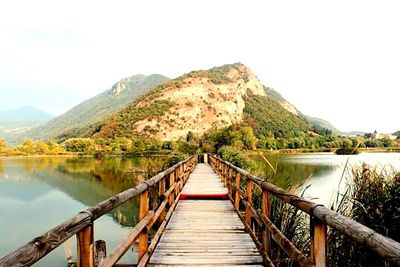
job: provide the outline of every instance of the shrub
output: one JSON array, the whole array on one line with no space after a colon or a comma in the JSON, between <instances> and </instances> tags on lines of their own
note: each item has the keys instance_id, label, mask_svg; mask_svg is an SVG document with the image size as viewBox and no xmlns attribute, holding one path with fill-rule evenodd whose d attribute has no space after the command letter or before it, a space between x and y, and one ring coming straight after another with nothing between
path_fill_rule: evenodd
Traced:
<instances>
[{"instance_id":1,"label":"shrub","mask_svg":"<svg viewBox=\"0 0 400 267\"><path fill-rule=\"evenodd\" d=\"M177 144L178 144L178 151L185 154L193 155L197 153L199 148L199 146L197 143L193 142L188 142L183 140L179 140Z\"/></svg>"},{"instance_id":2,"label":"shrub","mask_svg":"<svg viewBox=\"0 0 400 267\"><path fill-rule=\"evenodd\" d=\"M168 158L166 165L166 168L172 167L174 165L178 163L186 158L186 155L181 153L177 153L179 154L175 154Z\"/></svg>"},{"instance_id":3,"label":"shrub","mask_svg":"<svg viewBox=\"0 0 400 267\"><path fill-rule=\"evenodd\" d=\"M73 152L91 152L93 151L95 147L95 143L93 139L87 138L70 138L63 143L64 148L65 146L66 151Z\"/></svg>"},{"instance_id":4,"label":"shrub","mask_svg":"<svg viewBox=\"0 0 400 267\"><path fill-rule=\"evenodd\" d=\"M218 150L217 154L223 159L233 164L234 165L244 169L248 169L253 167L253 165L248 157L244 155L236 148L229 146L223 146Z\"/></svg>"},{"instance_id":5,"label":"shrub","mask_svg":"<svg viewBox=\"0 0 400 267\"><path fill-rule=\"evenodd\" d=\"M342 199L338 202L332 208L339 212L385 236L389 237L400 243L400 209L398 203L400 203L400 173L396 174L394 172L380 171L371 168L364 163L361 168L357 168L353 169L352 180L346 189ZM381 258L376 256L364 247L347 238L336 231L332 231L329 236L328 251L330 255L329 260L329 266L396 266L394 265L385 263Z\"/></svg>"}]
</instances>

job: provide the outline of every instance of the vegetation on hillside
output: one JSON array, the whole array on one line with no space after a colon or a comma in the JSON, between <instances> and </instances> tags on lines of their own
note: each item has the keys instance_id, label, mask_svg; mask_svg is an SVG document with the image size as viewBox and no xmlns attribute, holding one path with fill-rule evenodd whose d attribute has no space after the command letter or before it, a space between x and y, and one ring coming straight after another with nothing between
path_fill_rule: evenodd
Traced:
<instances>
[{"instance_id":1,"label":"vegetation on hillside","mask_svg":"<svg viewBox=\"0 0 400 267\"><path fill-rule=\"evenodd\" d=\"M148 76L142 75L136 75L123 79L114 85L111 89L89 99L74 107L65 113L57 117L40 127L32 129L20 136L16 136L17 141L21 141L27 137L35 139L47 140L54 138L58 141L63 141L71 137L77 137L88 136L90 131L97 126L97 123L105 119L126 106L140 96L146 93L158 85L166 82L169 78L156 74ZM118 87L123 91L118 91Z\"/></svg>"},{"instance_id":2,"label":"vegetation on hillside","mask_svg":"<svg viewBox=\"0 0 400 267\"><path fill-rule=\"evenodd\" d=\"M20 155L24 156L31 155L56 155L63 154L67 151L59 144L54 141L45 142L39 141L33 141L32 139L28 139L24 140L21 144L13 146L8 146L4 140L0 138L0 155L13 156Z\"/></svg>"},{"instance_id":3,"label":"vegetation on hillside","mask_svg":"<svg viewBox=\"0 0 400 267\"><path fill-rule=\"evenodd\" d=\"M248 91L248 96L245 97L245 102L244 115L242 125L248 126L254 129L256 136L260 139L265 139L269 137L280 138L298 137L303 136L311 129L305 120L285 110L280 104L268 97L253 95Z\"/></svg>"},{"instance_id":4,"label":"vegetation on hillside","mask_svg":"<svg viewBox=\"0 0 400 267\"><path fill-rule=\"evenodd\" d=\"M124 109L109 119L99 128L97 133L93 133L96 137L113 139L119 137L130 137L138 136L138 132L134 130L136 130L133 126L135 122L146 119L150 120L157 117L161 117L165 112L173 106L172 102L168 100L156 100L144 105L140 106L135 102ZM150 127L145 127L144 132L146 133L153 134L155 130Z\"/></svg>"}]
</instances>

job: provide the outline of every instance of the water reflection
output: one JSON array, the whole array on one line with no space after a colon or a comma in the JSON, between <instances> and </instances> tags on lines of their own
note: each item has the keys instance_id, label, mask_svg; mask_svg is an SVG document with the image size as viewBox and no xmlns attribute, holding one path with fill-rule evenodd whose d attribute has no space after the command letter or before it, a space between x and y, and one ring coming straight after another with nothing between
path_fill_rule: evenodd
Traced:
<instances>
[{"instance_id":1,"label":"water reflection","mask_svg":"<svg viewBox=\"0 0 400 267\"><path fill-rule=\"evenodd\" d=\"M306 188L305 196L316 202L329 206L331 200L336 194L340 188L339 183L342 176L344 181L341 186L345 186L351 180L351 170L364 163L379 169L391 169L400 170L400 153L364 153L357 155L348 156L344 155L337 155L330 153L311 153L313 154L279 155L264 155L271 164L276 170L276 174L261 156L252 156L252 158L257 164L255 174L283 188L299 192Z\"/></svg>"},{"instance_id":2,"label":"water reflection","mask_svg":"<svg viewBox=\"0 0 400 267\"><path fill-rule=\"evenodd\" d=\"M323 176L335 171L337 167L335 164L321 164L314 160L307 160L307 156L301 155L299 159L294 155L279 155L265 155L266 158L272 166L272 167L267 163L263 157L259 156L254 156L250 157L256 162L256 167L255 174L260 177L282 188L294 190L308 179L315 176ZM302 156L305 157L300 160Z\"/></svg>"},{"instance_id":3,"label":"water reflection","mask_svg":"<svg viewBox=\"0 0 400 267\"><path fill-rule=\"evenodd\" d=\"M136 185L162 170L167 160L165 157L107 158L100 159L88 158L42 157L40 158L14 158L0 159L0 257L4 255L23 244L32 238L44 232L84 209L120 192ZM266 163L262 157L253 155L252 159L257 163L255 174L266 179L283 188L312 185L307 190L306 196L327 206L337 187L345 162L350 158L350 167L365 162L371 165L390 165L400 170L400 153L392 153L362 154L355 156L339 156L327 153L319 154L281 155L266 155L267 159L276 169L276 174ZM138 222L138 199L134 200L121 206L95 222L95 239L106 239L108 252L117 245L119 241L125 237L131 227ZM65 258L62 246L34 266L65 266ZM125 262L132 262L136 256L130 251Z\"/></svg>"},{"instance_id":4,"label":"water reflection","mask_svg":"<svg viewBox=\"0 0 400 267\"><path fill-rule=\"evenodd\" d=\"M135 186L165 168L167 157L113 158L96 159L92 158L41 157L39 158L12 158L0 159L0 230L0 257L4 255L28 241L58 224L82 210L122 191ZM123 205L96 221L95 234L97 239L102 238L107 241L107 246L110 251L117 244L138 221L138 200L135 199ZM65 260L63 248L61 247L34 266L65 266ZM129 255L130 261L134 259L136 255Z\"/></svg>"}]
</instances>

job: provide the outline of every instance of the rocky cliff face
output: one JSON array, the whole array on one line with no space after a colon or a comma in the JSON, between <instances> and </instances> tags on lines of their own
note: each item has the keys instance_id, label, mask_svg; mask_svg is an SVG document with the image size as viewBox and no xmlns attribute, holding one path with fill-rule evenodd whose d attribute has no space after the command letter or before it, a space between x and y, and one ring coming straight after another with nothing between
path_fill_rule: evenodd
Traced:
<instances>
[{"instance_id":1,"label":"rocky cliff face","mask_svg":"<svg viewBox=\"0 0 400 267\"><path fill-rule=\"evenodd\" d=\"M249 69L242 65L233 65L227 69L226 77L231 81L220 83L215 83L207 77L184 77L181 81L182 85L179 87L171 86L164 89L157 98L151 101L163 100L170 101L173 105L163 116L155 118L148 118L135 122L132 126L139 132L144 132L146 127L151 127L154 131L153 137L165 140L175 140L186 135L190 131L198 135L202 135L212 127L220 128L228 125L240 123L243 117L243 110L245 106L244 96L250 93L258 95L266 95L260 82L254 74ZM139 106L148 104L148 100L145 99L137 104Z\"/></svg>"},{"instance_id":2,"label":"rocky cliff face","mask_svg":"<svg viewBox=\"0 0 400 267\"><path fill-rule=\"evenodd\" d=\"M253 72L244 65L238 63L214 68L204 71L195 71L169 81L135 102L103 124L100 131L94 136L111 138L121 136L130 137L134 135L142 135L163 140L176 140L187 135L189 131L197 135L202 135L213 127L220 128L235 124L239 124L243 121L246 98L250 96L259 96L268 98L267 91ZM282 105L290 110L290 106Z\"/></svg>"}]
</instances>

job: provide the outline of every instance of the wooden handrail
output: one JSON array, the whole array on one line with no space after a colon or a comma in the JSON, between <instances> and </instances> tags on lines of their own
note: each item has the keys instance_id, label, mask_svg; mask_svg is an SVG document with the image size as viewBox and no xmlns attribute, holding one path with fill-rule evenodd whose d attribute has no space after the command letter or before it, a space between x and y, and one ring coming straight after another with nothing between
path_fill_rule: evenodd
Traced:
<instances>
[{"instance_id":1,"label":"wooden handrail","mask_svg":"<svg viewBox=\"0 0 400 267\"><path fill-rule=\"evenodd\" d=\"M165 191L165 181L168 183L167 193L164 194L166 199L160 206L164 210L169 202L168 208L172 209L175 198L179 193L189 175L193 170L197 161L197 156L191 156L133 188L128 189L93 206L81 212L53 228L42 235L35 238L31 241L0 259L0 267L19 266L30 266L45 256L50 252L62 244L74 235L77 235L78 241L78 267L94 266L94 255L93 251L94 247L93 232L94 221L100 217L137 196L141 195L148 198L140 202L148 204L149 198L148 190L154 186L161 184L161 188ZM139 236L157 221L162 219L164 212L159 209L155 212L144 208L142 203L139 227L140 225L140 232L136 226L132 231L138 231ZM144 239L148 235L142 236L142 250L145 249L140 256L147 254L147 240ZM120 255L111 254L116 260ZM133 239L137 238L133 232ZM142 224L147 226L142 228ZM108 257L106 262L110 262Z\"/></svg>"},{"instance_id":2,"label":"wooden handrail","mask_svg":"<svg viewBox=\"0 0 400 267\"><path fill-rule=\"evenodd\" d=\"M230 163L210 154L209 157L211 165L216 172L224 178L227 167L230 174L232 170L236 173L234 177L229 176L228 184L233 182L233 178L235 183L234 191L230 195L230 199L234 202L236 210L240 213L240 203L244 203L246 208L245 217L240 215L248 229L253 229L252 223L262 221L263 225L267 229L261 233L264 245L263 249L270 255L270 233L280 247L294 260L301 266L326 266L326 227L327 225L339 231L351 239L375 252L386 261L396 264L400 266L400 244L392 239L384 236L365 226L349 218L339 214L329 209L324 206L290 193ZM284 239L279 231L276 227L272 226L269 217L270 194L311 216L311 256L308 260L298 249L294 250L293 244L288 244L288 240ZM250 190L254 185L258 186L263 191L262 212L257 216L253 216L255 210L252 206L252 190ZM242 180L246 180L246 192L241 191L240 184ZM290 253L286 249L291 249Z\"/></svg>"}]
</instances>

